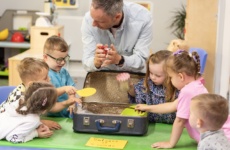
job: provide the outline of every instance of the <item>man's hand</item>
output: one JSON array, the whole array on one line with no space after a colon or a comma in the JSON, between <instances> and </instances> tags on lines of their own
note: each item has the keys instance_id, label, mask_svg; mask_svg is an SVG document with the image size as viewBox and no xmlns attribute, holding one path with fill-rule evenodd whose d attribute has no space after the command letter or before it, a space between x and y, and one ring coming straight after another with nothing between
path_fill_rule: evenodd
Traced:
<instances>
[{"instance_id":1,"label":"man's hand","mask_svg":"<svg viewBox=\"0 0 230 150\"><path fill-rule=\"evenodd\" d=\"M95 53L94 62L95 67L99 69L103 63L106 58L106 54L104 52L104 48L109 46L104 45L106 46L101 45L103 44L97 44Z\"/></svg>"},{"instance_id":2,"label":"man's hand","mask_svg":"<svg viewBox=\"0 0 230 150\"><path fill-rule=\"evenodd\" d=\"M111 64L118 64L121 59L121 55L118 54L113 44L111 44L110 49L107 53L106 58L101 66L102 67L107 66Z\"/></svg>"}]
</instances>

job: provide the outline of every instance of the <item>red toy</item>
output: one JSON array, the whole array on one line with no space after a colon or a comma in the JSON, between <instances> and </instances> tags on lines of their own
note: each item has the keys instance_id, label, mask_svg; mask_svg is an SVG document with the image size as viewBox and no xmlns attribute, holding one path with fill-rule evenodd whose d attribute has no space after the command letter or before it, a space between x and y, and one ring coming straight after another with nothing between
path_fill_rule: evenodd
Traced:
<instances>
[{"instance_id":1,"label":"red toy","mask_svg":"<svg viewBox=\"0 0 230 150\"><path fill-rule=\"evenodd\" d=\"M22 33L20 32L16 32L12 35L11 40L13 42L24 42L24 38Z\"/></svg>"}]
</instances>

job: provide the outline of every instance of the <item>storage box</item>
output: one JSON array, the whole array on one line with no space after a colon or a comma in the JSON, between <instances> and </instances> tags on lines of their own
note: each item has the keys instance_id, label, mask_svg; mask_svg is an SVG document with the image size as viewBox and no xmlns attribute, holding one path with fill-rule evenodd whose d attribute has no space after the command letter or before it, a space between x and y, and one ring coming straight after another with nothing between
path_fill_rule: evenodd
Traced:
<instances>
[{"instance_id":1,"label":"storage box","mask_svg":"<svg viewBox=\"0 0 230 150\"><path fill-rule=\"evenodd\" d=\"M42 52L43 50L44 44L47 39L48 38L53 35L56 35L62 37L64 36L64 27L62 26L45 27L40 27L32 26L31 29L31 49L33 49L33 50Z\"/></svg>"},{"instance_id":2,"label":"storage box","mask_svg":"<svg viewBox=\"0 0 230 150\"><path fill-rule=\"evenodd\" d=\"M84 87L91 87L96 88L97 92L92 96L83 98L83 110L79 111L79 109L74 111L73 118L73 130L76 132L100 133L107 134L115 134L136 135L142 135L146 133L148 129L148 119L147 115L139 116L140 115L134 116L122 116L121 113L123 110L131 105L128 98L128 93L119 89L119 85L116 79L116 75L121 72L104 72L92 72L88 73L85 80ZM144 74L137 74L131 73L131 82L136 83L142 78L144 77Z\"/></svg>"}]
</instances>

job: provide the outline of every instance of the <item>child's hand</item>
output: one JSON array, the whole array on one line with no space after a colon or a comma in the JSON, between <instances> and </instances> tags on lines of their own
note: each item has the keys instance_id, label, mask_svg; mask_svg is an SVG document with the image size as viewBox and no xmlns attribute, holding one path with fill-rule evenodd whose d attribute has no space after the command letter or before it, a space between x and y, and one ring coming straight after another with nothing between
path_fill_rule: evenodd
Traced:
<instances>
[{"instance_id":1,"label":"child's hand","mask_svg":"<svg viewBox=\"0 0 230 150\"><path fill-rule=\"evenodd\" d=\"M67 99L66 102L67 106L74 105L72 104L78 103L82 103L82 100L79 98L73 97L69 97L68 101Z\"/></svg>"},{"instance_id":2,"label":"child's hand","mask_svg":"<svg viewBox=\"0 0 230 150\"><path fill-rule=\"evenodd\" d=\"M121 73L117 75L116 78L116 79L119 83L119 88L123 91L128 91L133 84L130 83L130 74L128 73Z\"/></svg>"},{"instance_id":3,"label":"child's hand","mask_svg":"<svg viewBox=\"0 0 230 150\"><path fill-rule=\"evenodd\" d=\"M65 92L69 95L75 95L76 94L76 90L77 90L75 87L71 86L65 86Z\"/></svg>"},{"instance_id":4,"label":"child's hand","mask_svg":"<svg viewBox=\"0 0 230 150\"><path fill-rule=\"evenodd\" d=\"M51 130L57 130L61 129L61 127L57 122L49 120L41 120L41 121L44 125L49 126L47 127Z\"/></svg>"},{"instance_id":5,"label":"child's hand","mask_svg":"<svg viewBox=\"0 0 230 150\"><path fill-rule=\"evenodd\" d=\"M53 134L52 130L51 132L49 128L49 127L43 124L42 124L37 128L38 136L38 137L43 138L48 138L52 136Z\"/></svg>"},{"instance_id":6,"label":"child's hand","mask_svg":"<svg viewBox=\"0 0 230 150\"><path fill-rule=\"evenodd\" d=\"M71 105L70 105L67 110L71 113L69 114L72 115L72 113L73 113L75 108L75 104Z\"/></svg>"},{"instance_id":7,"label":"child's hand","mask_svg":"<svg viewBox=\"0 0 230 150\"><path fill-rule=\"evenodd\" d=\"M165 142L158 142L151 145L152 148L173 148L173 147L170 143L169 141Z\"/></svg>"},{"instance_id":8,"label":"child's hand","mask_svg":"<svg viewBox=\"0 0 230 150\"><path fill-rule=\"evenodd\" d=\"M145 104L137 104L135 108L135 110L140 111L148 111L149 106Z\"/></svg>"}]
</instances>

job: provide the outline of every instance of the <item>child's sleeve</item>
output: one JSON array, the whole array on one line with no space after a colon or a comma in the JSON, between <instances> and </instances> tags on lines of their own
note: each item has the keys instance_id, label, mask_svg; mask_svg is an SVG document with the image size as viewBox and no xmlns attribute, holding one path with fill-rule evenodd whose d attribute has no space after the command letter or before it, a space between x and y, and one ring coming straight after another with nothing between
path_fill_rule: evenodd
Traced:
<instances>
[{"instance_id":1,"label":"child's sleeve","mask_svg":"<svg viewBox=\"0 0 230 150\"><path fill-rule=\"evenodd\" d=\"M71 86L76 86L76 84L73 79L70 75L67 70L65 70L65 74L66 80L67 81L66 85Z\"/></svg>"},{"instance_id":2,"label":"child's sleeve","mask_svg":"<svg viewBox=\"0 0 230 150\"><path fill-rule=\"evenodd\" d=\"M33 122L28 122L20 125L11 132L6 136L6 140L13 143L23 143L31 140L36 137L38 137L38 134L36 129L40 124L40 122L36 122L37 121Z\"/></svg>"},{"instance_id":3,"label":"child's sleeve","mask_svg":"<svg viewBox=\"0 0 230 150\"><path fill-rule=\"evenodd\" d=\"M144 94L145 87L144 89L143 83L143 79L141 80L136 84L134 88L135 90L135 99L137 104L146 104L146 100L147 96L146 98L147 94L145 92Z\"/></svg>"}]
</instances>

